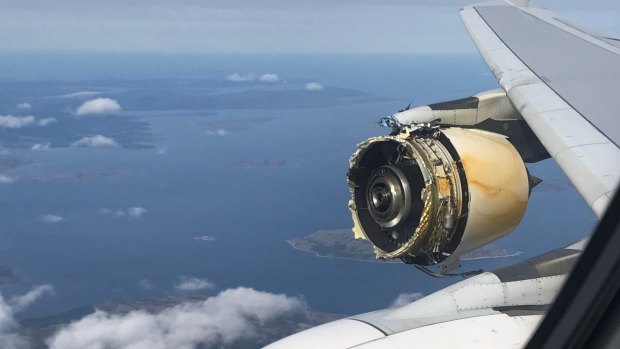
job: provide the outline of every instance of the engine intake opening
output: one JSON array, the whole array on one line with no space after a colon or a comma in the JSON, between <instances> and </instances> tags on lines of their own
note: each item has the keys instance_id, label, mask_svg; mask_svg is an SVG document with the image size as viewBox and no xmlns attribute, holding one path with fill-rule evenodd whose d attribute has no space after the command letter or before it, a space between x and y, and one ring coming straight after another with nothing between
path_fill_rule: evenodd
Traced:
<instances>
[{"instance_id":1,"label":"engine intake opening","mask_svg":"<svg viewBox=\"0 0 620 349\"><path fill-rule=\"evenodd\" d=\"M386 165L372 170L368 183L366 193L367 206L372 217L382 228L393 228L406 219L410 212L411 202L411 192L409 187L409 183L403 172L397 167L393 165Z\"/></svg>"}]
</instances>

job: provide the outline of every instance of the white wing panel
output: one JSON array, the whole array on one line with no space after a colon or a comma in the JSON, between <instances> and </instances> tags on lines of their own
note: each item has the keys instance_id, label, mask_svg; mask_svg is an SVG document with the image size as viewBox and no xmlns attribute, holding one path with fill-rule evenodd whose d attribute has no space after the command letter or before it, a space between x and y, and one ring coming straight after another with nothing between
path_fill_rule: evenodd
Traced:
<instances>
[{"instance_id":1,"label":"white wing panel","mask_svg":"<svg viewBox=\"0 0 620 349\"><path fill-rule=\"evenodd\" d=\"M464 319L435 324L395 334L378 340L354 347L358 349L404 349L427 348L476 348L523 348L531 334L535 329L542 317L538 315L516 316L508 316L504 314L493 315Z\"/></svg>"},{"instance_id":2,"label":"white wing panel","mask_svg":"<svg viewBox=\"0 0 620 349\"><path fill-rule=\"evenodd\" d=\"M263 348L266 349L331 349L345 349L384 337L385 334L373 327L360 321L346 319L342 319L315 327L310 330L300 332L275 342Z\"/></svg>"},{"instance_id":3,"label":"white wing panel","mask_svg":"<svg viewBox=\"0 0 620 349\"><path fill-rule=\"evenodd\" d=\"M466 27L484 59L516 108L527 122L541 142L556 161L598 217L603 214L614 193L620 179L620 149L605 135L579 113L524 64L516 54L508 48L473 7L466 7L460 13ZM620 130L607 130L615 132Z\"/></svg>"}]
</instances>

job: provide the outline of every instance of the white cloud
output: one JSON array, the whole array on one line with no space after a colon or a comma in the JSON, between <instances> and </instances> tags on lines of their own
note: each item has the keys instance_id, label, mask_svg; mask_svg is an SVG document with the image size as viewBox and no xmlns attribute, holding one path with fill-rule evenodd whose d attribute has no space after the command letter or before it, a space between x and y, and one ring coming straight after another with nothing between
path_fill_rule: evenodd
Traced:
<instances>
[{"instance_id":1,"label":"white cloud","mask_svg":"<svg viewBox=\"0 0 620 349\"><path fill-rule=\"evenodd\" d=\"M125 216L126 214L124 210L120 209L115 210L107 208L101 208L100 207L99 212L101 215L112 216L116 218L120 218Z\"/></svg>"},{"instance_id":2,"label":"white cloud","mask_svg":"<svg viewBox=\"0 0 620 349\"><path fill-rule=\"evenodd\" d=\"M0 347L10 349L22 349L28 348L29 344L25 337L22 336L19 332L19 325L15 318L13 309L6 303L0 294Z\"/></svg>"},{"instance_id":3,"label":"white cloud","mask_svg":"<svg viewBox=\"0 0 620 349\"><path fill-rule=\"evenodd\" d=\"M194 237L194 240L209 241L214 241L217 239L213 236L209 235L201 235L203 236L198 236Z\"/></svg>"},{"instance_id":4,"label":"white cloud","mask_svg":"<svg viewBox=\"0 0 620 349\"><path fill-rule=\"evenodd\" d=\"M206 131L207 134L217 136L226 136L228 133L228 131L224 129L219 128L217 129L210 129Z\"/></svg>"},{"instance_id":5,"label":"white cloud","mask_svg":"<svg viewBox=\"0 0 620 349\"><path fill-rule=\"evenodd\" d=\"M27 110L31 109L31 105L29 103L23 102L25 103L18 103L16 106L17 109L22 110Z\"/></svg>"},{"instance_id":6,"label":"white cloud","mask_svg":"<svg viewBox=\"0 0 620 349\"><path fill-rule=\"evenodd\" d=\"M138 282L138 285L141 289L149 291L155 288L155 286L152 282L147 279L143 279Z\"/></svg>"},{"instance_id":7,"label":"white cloud","mask_svg":"<svg viewBox=\"0 0 620 349\"><path fill-rule=\"evenodd\" d=\"M166 348L185 349L223 347L233 347L236 341L257 338L261 329L266 323L284 321L294 316L307 315L307 305L300 299L279 294L261 292L248 288L236 288L224 291L215 296L199 302L188 302L154 313L142 311L134 311L121 315L112 314L99 310L62 328L46 341L50 349L105 348L111 349L122 348L140 349L145 348L162 349Z\"/></svg>"},{"instance_id":8,"label":"white cloud","mask_svg":"<svg viewBox=\"0 0 620 349\"><path fill-rule=\"evenodd\" d=\"M305 90L310 91L320 91L324 89L323 85L317 82L310 82L305 85Z\"/></svg>"},{"instance_id":9,"label":"white cloud","mask_svg":"<svg viewBox=\"0 0 620 349\"><path fill-rule=\"evenodd\" d=\"M57 121L55 118L51 117L41 119L37 121L35 117L31 115L25 116L18 116L8 115L4 116L0 115L0 128L6 128L17 129L32 126L36 124L40 126L46 126Z\"/></svg>"},{"instance_id":10,"label":"white cloud","mask_svg":"<svg viewBox=\"0 0 620 349\"><path fill-rule=\"evenodd\" d=\"M412 293L405 293L399 294L395 300L391 303L390 307L396 308L397 307L401 307L407 305L424 297L424 294L419 292L414 292Z\"/></svg>"},{"instance_id":11,"label":"white cloud","mask_svg":"<svg viewBox=\"0 0 620 349\"><path fill-rule=\"evenodd\" d=\"M96 98L85 102L77 109L76 113L77 115L98 114L105 114L117 112L121 110L121 107L117 101L113 99L107 98Z\"/></svg>"},{"instance_id":12,"label":"white cloud","mask_svg":"<svg viewBox=\"0 0 620 349\"><path fill-rule=\"evenodd\" d=\"M143 207L136 206L138 207L131 207L124 209L119 209L101 208L98 210L99 214L107 216L111 216L115 218L121 218L126 217L130 219L138 219L142 217L148 210Z\"/></svg>"},{"instance_id":13,"label":"white cloud","mask_svg":"<svg viewBox=\"0 0 620 349\"><path fill-rule=\"evenodd\" d=\"M148 211L143 207L129 207L127 210L127 215L131 218L135 219L139 219L142 215L146 213Z\"/></svg>"},{"instance_id":14,"label":"white cloud","mask_svg":"<svg viewBox=\"0 0 620 349\"><path fill-rule=\"evenodd\" d=\"M16 180L15 178L5 175L0 175L0 184L7 184L15 182Z\"/></svg>"},{"instance_id":15,"label":"white cloud","mask_svg":"<svg viewBox=\"0 0 620 349\"><path fill-rule=\"evenodd\" d=\"M32 116L18 116L8 115L4 116L0 115L0 127L5 128L17 129L30 126L35 123L35 118Z\"/></svg>"},{"instance_id":16,"label":"white cloud","mask_svg":"<svg viewBox=\"0 0 620 349\"><path fill-rule=\"evenodd\" d=\"M113 213L113 210L112 210L108 208L99 208L98 210L99 214L104 215L109 215Z\"/></svg>"},{"instance_id":17,"label":"white cloud","mask_svg":"<svg viewBox=\"0 0 620 349\"><path fill-rule=\"evenodd\" d=\"M64 219L64 218L60 216L51 214L41 215L41 220L45 223L58 223L65 220Z\"/></svg>"},{"instance_id":18,"label":"white cloud","mask_svg":"<svg viewBox=\"0 0 620 349\"><path fill-rule=\"evenodd\" d=\"M96 136L85 137L71 144L74 147L119 147L119 145L114 139L101 135L94 135Z\"/></svg>"},{"instance_id":19,"label":"white cloud","mask_svg":"<svg viewBox=\"0 0 620 349\"><path fill-rule=\"evenodd\" d=\"M38 144L34 144L30 149L34 151L42 151L49 150L51 145L50 143L36 143Z\"/></svg>"},{"instance_id":20,"label":"white cloud","mask_svg":"<svg viewBox=\"0 0 620 349\"><path fill-rule=\"evenodd\" d=\"M30 291L25 294L20 296L16 296L10 299L9 303L14 312L19 312L25 309L40 298L46 294L53 295L54 291L53 287L49 283L44 285L37 285L33 287Z\"/></svg>"},{"instance_id":21,"label":"white cloud","mask_svg":"<svg viewBox=\"0 0 620 349\"><path fill-rule=\"evenodd\" d=\"M79 92L71 93L59 96L59 98L86 98L95 96L101 94L101 92L91 91L81 91Z\"/></svg>"},{"instance_id":22,"label":"white cloud","mask_svg":"<svg viewBox=\"0 0 620 349\"><path fill-rule=\"evenodd\" d=\"M228 75L227 78L228 81L237 82L241 82L252 81L255 79L254 75L250 73L243 75L236 73L235 73Z\"/></svg>"},{"instance_id":23,"label":"white cloud","mask_svg":"<svg viewBox=\"0 0 620 349\"><path fill-rule=\"evenodd\" d=\"M53 287L50 285L36 285L29 292L24 295L12 297L7 303L0 293L0 348L13 349L23 349L30 348L30 344L26 337L21 334L19 324L15 318L15 314L23 310L45 294L53 294Z\"/></svg>"},{"instance_id":24,"label":"white cloud","mask_svg":"<svg viewBox=\"0 0 620 349\"><path fill-rule=\"evenodd\" d=\"M182 292L196 292L214 288L215 284L210 281L206 279L199 279L201 278L182 276L179 284L175 286L175 289Z\"/></svg>"},{"instance_id":25,"label":"white cloud","mask_svg":"<svg viewBox=\"0 0 620 349\"><path fill-rule=\"evenodd\" d=\"M57 122L57 119L53 117L48 117L46 118L41 119L36 123L40 126L46 126L53 123Z\"/></svg>"},{"instance_id":26,"label":"white cloud","mask_svg":"<svg viewBox=\"0 0 620 349\"><path fill-rule=\"evenodd\" d=\"M271 83L279 82L280 80L279 76L276 74L265 74L261 76L259 80L262 82L266 82Z\"/></svg>"},{"instance_id":27,"label":"white cloud","mask_svg":"<svg viewBox=\"0 0 620 349\"><path fill-rule=\"evenodd\" d=\"M160 155L165 155L167 153L168 149L167 147L162 147L164 148L160 148L157 150L157 154Z\"/></svg>"}]
</instances>

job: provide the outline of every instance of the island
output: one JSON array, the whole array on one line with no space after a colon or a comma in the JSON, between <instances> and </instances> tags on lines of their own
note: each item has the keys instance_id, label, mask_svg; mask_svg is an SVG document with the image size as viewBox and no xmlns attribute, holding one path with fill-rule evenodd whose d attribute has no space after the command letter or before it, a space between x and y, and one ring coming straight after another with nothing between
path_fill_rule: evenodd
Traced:
<instances>
[{"instance_id":1,"label":"island","mask_svg":"<svg viewBox=\"0 0 620 349\"><path fill-rule=\"evenodd\" d=\"M340 258L363 261L377 261L372 245L368 240L362 239L355 239L351 229L334 229L330 230L320 230L303 237L289 240L286 241L294 248L301 251L312 253L319 257L334 258ZM511 251L491 243L468 253L462 256L460 260L473 260L494 258L513 257L522 254L518 251Z\"/></svg>"}]
</instances>

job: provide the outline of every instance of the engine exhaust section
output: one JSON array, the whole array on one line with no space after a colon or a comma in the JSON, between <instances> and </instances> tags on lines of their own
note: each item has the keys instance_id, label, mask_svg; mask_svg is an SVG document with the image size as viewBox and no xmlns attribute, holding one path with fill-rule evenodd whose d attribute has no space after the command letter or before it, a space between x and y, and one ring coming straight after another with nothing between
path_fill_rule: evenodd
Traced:
<instances>
[{"instance_id":1,"label":"engine exhaust section","mask_svg":"<svg viewBox=\"0 0 620 349\"><path fill-rule=\"evenodd\" d=\"M529 176L522 159L515 147L502 135L481 130L454 127L442 128L427 123L401 127L390 135L371 138L361 143L350 159L348 181L351 194L349 205L353 217L355 238L365 238L372 242L378 259L400 259L406 263L427 266L439 264L443 273L459 265L459 256L505 235L517 226L524 214L529 196Z\"/></svg>"}]
</instances>

